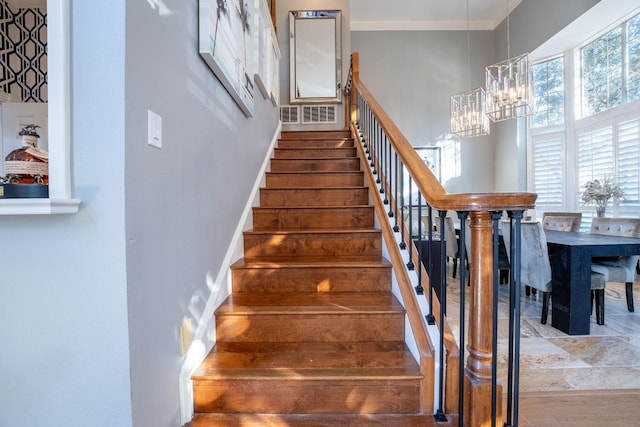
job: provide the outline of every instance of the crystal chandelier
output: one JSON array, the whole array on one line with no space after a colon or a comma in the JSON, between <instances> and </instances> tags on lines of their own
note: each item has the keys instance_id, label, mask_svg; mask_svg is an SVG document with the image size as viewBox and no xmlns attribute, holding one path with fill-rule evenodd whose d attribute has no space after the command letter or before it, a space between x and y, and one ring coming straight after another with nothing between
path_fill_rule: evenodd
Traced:
<instances>
[{"instance_id":1,"label":"crystal chandelier","mask_svg":"<svg viewBox=\"0 0 640 427\"><path fill-rule=\"evenodd\" d=\"M486 113L486 97L485 92L481 87L476 89L451 96L451 133L460 137L465 138L485 135L489 135L490 129L489 119Z\"/></svg>"},{"instance_id":2,"label":"crystal chandelier","mask_svg":"<svg viewBox=\"0 0 640 427\"><path fill-rule=\"evenodd\" d=\"M451 96L450 130L452 134L465 138L486 135L490 134L490 126L488 117L486 113L485 91L481 88L478 88ZM467 56L468 86L470 89L470 45L469 22L469 1L467 0Z\"/></svg>"},{"instance_id":3,"label":"crystal chandelier","mask_svg":"<svg viewBox=\"0 0 640 427\"><path fill-rule=\"evenodd\" d=\"M495 122L515 118L528 116L533 113L534 100L533 93L533 77L527 54L523 54L486 67L486 88L487 114L491 120ZM509 24L509 14L507 1L507 57L510 57Z\"/></svg>"}]
</instances>

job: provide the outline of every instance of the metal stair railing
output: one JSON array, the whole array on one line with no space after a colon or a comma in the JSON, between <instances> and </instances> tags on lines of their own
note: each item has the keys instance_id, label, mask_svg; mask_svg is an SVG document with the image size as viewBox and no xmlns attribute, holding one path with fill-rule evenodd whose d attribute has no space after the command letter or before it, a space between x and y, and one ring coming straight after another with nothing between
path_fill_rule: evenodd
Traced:
<instances>
[{"instance_id":1,"label":"metal stair railing","mask_svg":"<svg viewBox=\"0 0 640 427\"><path fill-rule=\"evenodd\" d=\"M410 278L413 295L421 308L424 325L413 323L411 328L429 331L437 329L437 342L433 344L436 352L433 413L436 421L445 422L451 416L458 417L458 426L518 426L520 291L520 226L524 211L533 208L537 194L522 192L500 193L448 193L360 80L358 54L354 52L346 86L345 126L352 130L379 194L379 205L397 242L405 263L401 276ZM503 417L502 385L498 383L497 348L499 265L498 267L499 223L505 211L511 223L511 267L508 318L509 341L507 359L506 412ZM460 299L458 348L451 340L447 319L446 240L440 235L440 253L432 254L431 244L435 238L433 227L434 211L441 231L445 230L445 217L451 213L460 223L460 266L459 283ZM431 279L435 262L440 263L439 289L433 288ZM422 265L422 241L426 241L430 263ZM414 210L418 214L417 235L412 235ZM428 221L423 231L422 210L426 210ZM448 357L459 351L457 363ZM452 372L448 363L457 365L457 373ZM470 301L466 301L467 276Z\"/></svg>"}]
</instances>

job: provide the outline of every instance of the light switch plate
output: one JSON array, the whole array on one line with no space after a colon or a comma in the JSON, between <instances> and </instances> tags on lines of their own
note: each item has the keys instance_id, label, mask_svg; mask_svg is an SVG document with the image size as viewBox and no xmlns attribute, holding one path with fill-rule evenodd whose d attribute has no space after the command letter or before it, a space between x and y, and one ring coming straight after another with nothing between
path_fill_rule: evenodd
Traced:
<instances>
[{"instance_id":1,"label":"light switch plate","mask_svg":"<svg viewBox=\"0 0 640 427\"><path fill-rule=\"evenodd\" d=\"M148 144L158 148L162 148L162 117L150 110L148 110Z\"/></svg>"}]
</instances>

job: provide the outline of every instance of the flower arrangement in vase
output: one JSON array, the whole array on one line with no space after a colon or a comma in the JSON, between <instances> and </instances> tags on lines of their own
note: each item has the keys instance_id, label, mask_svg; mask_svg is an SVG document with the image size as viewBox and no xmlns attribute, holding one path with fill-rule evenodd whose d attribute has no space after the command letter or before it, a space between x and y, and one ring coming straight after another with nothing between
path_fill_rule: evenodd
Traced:
<instances>
[{"instance_id":1,"label":"flower arrangement in vase","mask_svg":"<svg viewBox=\"0 0 640 427\"><path fill-rule=\"evenodd\" d=\"M609 200L612 199L617 202L623 199L624 193L620 186L613 181L610 177L605 176L604 181L597 180L587 181L584 185L584 190L580 192L580 196L583 203L587 204L588 203L595 202L596 206L596 212L598 217L604 217Z\"/></svg>"}]
</instances>

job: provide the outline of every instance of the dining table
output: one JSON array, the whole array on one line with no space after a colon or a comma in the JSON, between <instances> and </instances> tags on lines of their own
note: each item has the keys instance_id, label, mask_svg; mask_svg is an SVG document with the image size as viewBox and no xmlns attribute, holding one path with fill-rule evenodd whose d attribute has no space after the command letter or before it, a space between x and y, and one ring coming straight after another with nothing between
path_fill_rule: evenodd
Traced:
<instances>
[{"instance_id":1,"label":"dining table","mask_svg":"<svg viewBox=\"0 0 640 427\"><path fill-rule=\"evenodd\" d=\"M570 335L586 335L590 333L591 294L591 265L593 257L606 257L640 255L640 238L625 237L579 232L571 232L546 230L545 234L552 271L552 296L551 300L552 326Z\"/></svg>"}]
</instances>

